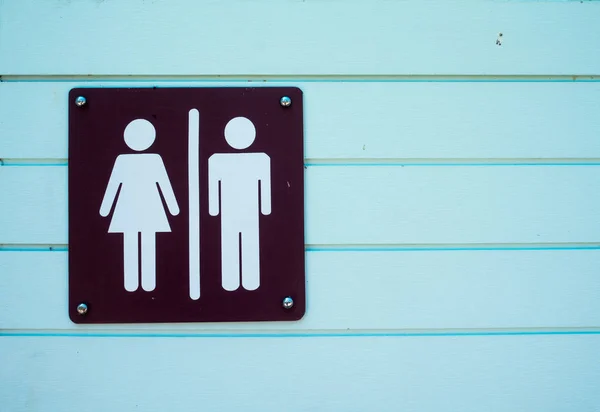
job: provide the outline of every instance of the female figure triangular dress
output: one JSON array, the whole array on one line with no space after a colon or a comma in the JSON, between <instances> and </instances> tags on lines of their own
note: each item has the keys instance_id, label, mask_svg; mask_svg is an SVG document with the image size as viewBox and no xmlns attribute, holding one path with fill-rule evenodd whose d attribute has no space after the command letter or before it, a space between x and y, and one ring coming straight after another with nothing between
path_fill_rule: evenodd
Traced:
<instances>
[{"instance_id":1,"label":"female figure triangular dress","mask_svg":"<svg viewBox=\"0 0 600 412\"><path fill-rule=\"evenodd\" d=\"M115 208L108 231L110 233L123 233L124 249L124 286L126 290L132 292L138 289L139 281L138 255L141 248L141 284L144 291L153 291L156 286L156 232L172 232L159 192L159 188L163 195L170 215L179 215L179 208L161 156L153 153L120 154L115 162L100 209L100 215L106 217L116 200ZM152 145L156 136L155 128L148 120L136 119L128 124L124 132L124 139L127 146L136 151L144 151ZM137 240L141 232L141 246Z\"/></svg>"}]
</instances>

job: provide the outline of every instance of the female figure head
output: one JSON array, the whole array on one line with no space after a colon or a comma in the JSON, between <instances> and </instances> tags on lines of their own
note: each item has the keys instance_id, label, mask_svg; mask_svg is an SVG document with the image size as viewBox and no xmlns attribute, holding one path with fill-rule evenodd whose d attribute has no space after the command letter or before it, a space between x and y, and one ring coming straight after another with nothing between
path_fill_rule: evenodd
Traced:
<instances>
[{"instance_id":1,"label":"female figure head","mask_svg":"<svg viewBox=\"0 0 600 412\"><path fill-rule=\"evenodd\" d=\"M144 119L137 119L130 122L124 130L124 139L128 147L136 151L143 151L149 148L153 143L156 137L156 131L152 123Z\"/></svg>"}]
</instances>

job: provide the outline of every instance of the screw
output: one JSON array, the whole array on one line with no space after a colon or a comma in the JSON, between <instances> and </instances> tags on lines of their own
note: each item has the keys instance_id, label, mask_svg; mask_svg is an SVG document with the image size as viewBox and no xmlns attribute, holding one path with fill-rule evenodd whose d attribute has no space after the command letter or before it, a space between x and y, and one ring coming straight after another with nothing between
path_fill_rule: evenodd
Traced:
<instances>
[{"instance_id":1,"label":"screw","mask_svg":"<svg viewBox=\"0 0 600 412\"><path fill-rule=\"evenodd\" d=\"M83 107L87 102L86 98L83 96L78 96L75 100L75 102L76 106L81 107Z\"/></svg>"},{"instance_id":2,"label":"screw","mask_svg":"<svg viewBox=\"0 0 600 412\"><path fill-rule=\"evenodd\" d=\"M282 96L280 100L280 105L284 107L288 107L291 106L292 102L291 98L288 96Z\"/></svg>"},{"instance_id":3,"label":"screw","mask_svg":"<svg viewBox=\"0 0 600 412\"><path fill-rule=\"evenodd\" d=\"M79 315L85 315L88 311L88 306L84 303L80 303L77 307L77 311Z\"/></svg>"},{"instance_id":4,"label":"screw","mask_svg":"<svg viewBox=\"0 0 600 412\"><path fill-rule=\"evenodd\" d=\"M282 305L284 309L290 309L293 307L294 303L293 299L292 298L288 296L283 299Z\"/></svg>"}]
</instances>

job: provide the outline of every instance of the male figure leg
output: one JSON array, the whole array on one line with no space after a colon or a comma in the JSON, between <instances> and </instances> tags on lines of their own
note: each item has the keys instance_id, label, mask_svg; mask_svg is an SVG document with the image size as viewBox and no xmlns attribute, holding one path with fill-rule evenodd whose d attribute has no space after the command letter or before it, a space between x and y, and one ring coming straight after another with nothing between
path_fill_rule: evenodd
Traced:
<instances>
[{"instance_id":1,"label":"male figure leg","mask_svg":"<svg viewBox=\"0 0 600 412\"><path fill-rule=\"evenodd\" d=\"M257 290L260 284L260 255L259 242L258 221L257 224L245 229L242 233L242 284L245 290Z\"/></svg>"},{"instance_id":2,"label":"male figure leg","mask_svg":"<svg viewBox=\"0 0 600 412\"><path fill-rule=\"evenodd\" d=\"M226 225L226 222L222 221L222 234L221 251L222 273L222 287L228 291L233 291L239 288L240 284L240 264L239 257L240 251L239 238L240 230L230 225Z\"/></svg>"}]
</instances>

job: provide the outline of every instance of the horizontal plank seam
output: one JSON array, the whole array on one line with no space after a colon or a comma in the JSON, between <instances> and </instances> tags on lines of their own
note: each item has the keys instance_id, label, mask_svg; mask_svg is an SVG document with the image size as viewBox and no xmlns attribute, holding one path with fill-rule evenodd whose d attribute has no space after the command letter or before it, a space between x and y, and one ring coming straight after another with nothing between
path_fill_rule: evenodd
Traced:
<instances>
[{"instance_id":1,"label":"horizontal plank seam","mask_svg":"<svg viewBox=\"0 0 600 412\"><path fill-rule=\"evenodd\" d=\"M574 329L570 328L564 330L560 328L543 330L521 330L517 329L501 330L455 330L441 331L437 330L403 331L396 330L384 331L354 331L350 330L334 331L286 332L246 332L242 331L228 332L151 332L101 332L89 330L76 332L54 331L0 330L0 337L48 337L91 338L330 338L401 337L474 337L497 336L582 335L600 335L600 330L596 327Z\"/></svg>"},{"instance_id":2,"label":"horizontal plank seam","mask_svg":"<svg viewBox=\"0 0 600 412\"><path fill-rule=\"evenodd\" d=\"M567 250L600 250L600 243L573 243L523 243L501 244L306 244L304 249L308 252L390 252L413 251L504 251ZM68 244L32 244L4 243L0 245L0 252L68 252Z\"/></svg>"},{"instance_id":3,"label":"horizontal plank seam","mask_svg":"<svg viewBox=\"0 0 600 412\"><path fill-rule=\"evenodd\" d=\"M192 74L174 75L125 74L117 75L96 74L91 75L48 74L48 75L31 74L11 75L5 74L0 76L0 82L92 82L137 82L167 81L236 82L258 83L279 82L596 82L600 81L600 74L594 74L552 75L548 74L528 75L479 75L475 74L455 75L422 75L416 74L408 75L386 74L381 75L365 74L333 74L329 75L309 74L264 74L228 75L214 74L196 75Z\"/></svg>"},{"instance_id":4,"label":"horizontal plank seam","mask_svg":"<svg viewBox=\"0 0 600 412\"><path fill-rule=\"evenodd\" d=\"M445 251L524 251L565 250L600 250L600 244L590 243L582 243L552 244L547 244L442 244L432 244L412 245L408 244L392 245L378 245L374 244L356 245L306 245L306 252L409 252L416 252L420 251L424 252Z\"/></svg>"},{"instance_id":5,"label":"horizontal plank seam","mask_svg":"<svg viewBox=\"0 0 600 412\"><path fill-rule=\"evenodd\" d=\"M0 158L0 166L11 167L31 167L54 166L68 166L68 160L65 158Z\"/></svg>"},{"instance_id":6,"label":"horizontal plank seam","mask_svg":"<svg viewBox=\"0 0 600 412\"><path fill-rule=\"evenodd\" d=\"M432 167L441 166L452 167L475 166L492 166L496 167L503 166L600 166L600 158L471 158L416 158L412 159L402 158L318 158L305 158L304 167L391 167L395 166L404 167ZM23 167L68 166L68 160L64 158L0 158L0 166L9 167Z\"/></svg>"},{"instance_id":7,"label":"horizontal plank seam","mask_svg":"<svg viewBox=\"0 0 600 412\"><path fill-rule=\"evenodd\" d=\"M320 158L305 158L305 166L310 167L320 166L339 167L366 166L596 166L600 165L600 158L409 158Z\"/></svg>"}]
</instances>

